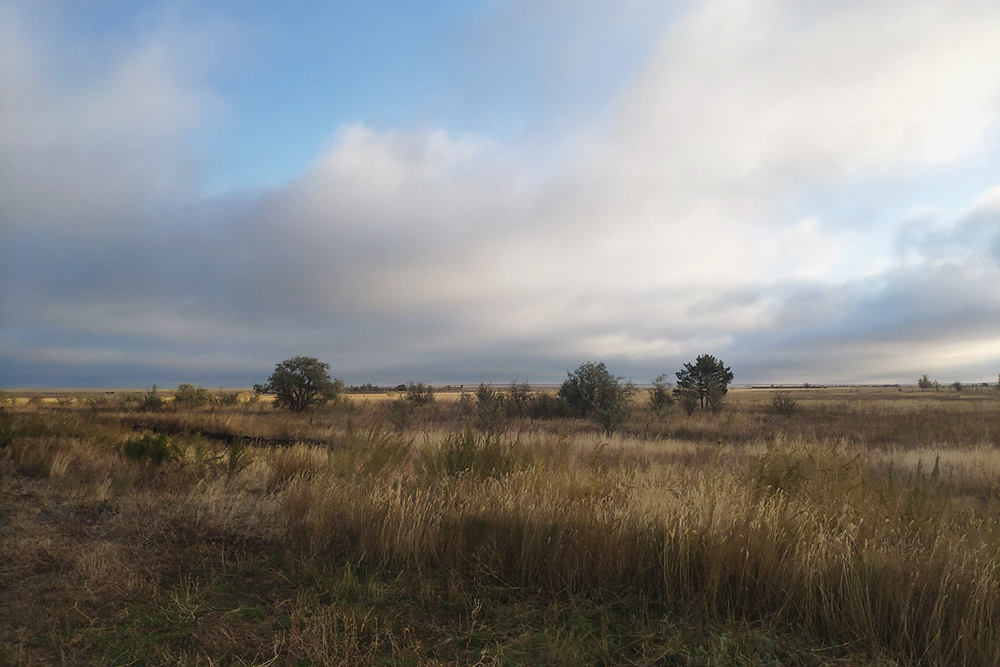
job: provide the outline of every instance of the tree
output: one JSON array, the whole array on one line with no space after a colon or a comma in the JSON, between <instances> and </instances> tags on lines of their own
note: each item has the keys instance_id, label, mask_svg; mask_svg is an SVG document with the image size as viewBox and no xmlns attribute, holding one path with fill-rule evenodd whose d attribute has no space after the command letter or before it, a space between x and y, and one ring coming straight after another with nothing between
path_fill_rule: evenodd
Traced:
<instances>
[{"instance_id":1,"label":"tree","mask_svg":"<svg viewBox=\"0 0 1000 667\"><path fill-rule=\"evenodd\" d=\"M964 389L964 384L959 381L955 381L957 382L952 383L951 387L957 392L962 392Z\"/></svg>"},{"instance_id":2,"label":"tree","mask_svg":"<svg viewBox=\"0 0 1000 667\"><path fill-rule=\"evenodd\" d=\"M345 386L341 380L331 380L329 373L330 365L322 362L313 357L297 356L277 364L267 383L254 385L254 390L259 393L275 394L274 406L280 408L286 408L294 412L301 412L313 405L337 398Z\"/></svg>"},{"instance_id":3,"label":"tree","mask_svg":"<svg viewBox=\"0 0 1000 667\"><path fill-rule=\"evenodd\" d=\"M919 380L917 384L921 391L925 391L933 387L933 382L929 378L927 374L923 374Z\"/></svg>"},{"instance_id":4,"label":"tree","mask_svg":"<svg viewBox=\"0 0 1000 667\"><path fill-rule=\"evenodd\" d=\"M703 410L706 406L706 400L713 412L718 412L722 405L722 401L734 376L730 368L725 366L723 362L711 355L705 354L697 357L694 363L685 363L681 371L676 372L677 382L677 388L675 392L679 397L683 397L685 393L690 392L697 396Z\"/></svg>"},{"instance_id":5,"label":"tree","mask_svg":"<svg viewBox=\"0 0 1000 667\"><path fill-rule=\"evenodd\" d=\"M579 416L596 420L609 434L626 422L631 413L631 399L635 392L635 386L631 381L612 375L603 363L586 362L570 373L559 389L559 397L563 399L571 410Z\"/></svg>"},{"instance_id":6,"label":"tree","mask_svg":"<svg viewBox=\"0 0 1000 667\"><path fill-rule=\"evenodd\" d=\"M667 374L661 374L652 380L653 389L650 393L649 400L650 407L656 416L663 416L671 405L675 402L670 390L670 384L667 380Z\"/></svg>"}]
</instances>

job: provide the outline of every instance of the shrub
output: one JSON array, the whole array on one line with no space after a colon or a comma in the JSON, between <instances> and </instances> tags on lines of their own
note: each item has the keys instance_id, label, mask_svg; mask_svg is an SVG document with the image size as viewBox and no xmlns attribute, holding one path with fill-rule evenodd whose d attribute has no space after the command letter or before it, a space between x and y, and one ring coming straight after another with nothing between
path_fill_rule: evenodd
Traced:
<instances>
[{"instance_id":1,"label":"shrub","mask_svg":"<svg viewBox=\"0 0 1000 667\"><path fill-rule=\"evenodd\" d=\"M962 392L964 389L964 384L959 381L955 381L957 382L952 383L951 387L957 392Z\"/></svg>"},{"instance_id":2,"label":"shrub","mask_svg":"<svg viewBox=\"0 0 1000 667\"><path fill-rule=\"evenodd\" d=\"M631 412L631 399L635 392L635 385L621 377L614 376L608 371L603 363L588 362L581 365L576 371L569 373L559 390L559 396L566 401L570 409L580 416L595 419L608 434L624 424Z\"/></svg>"},{"instance_id":3,"label":"shrub","mask_svg":"<svg viewBox=\"0 0 1000 667\"><path fill-rule=\"evenodd\" d=\"M151 389L143 394L136 407L139 411L146 412L156 412L161 410L164 406L164 400L159 394L156 383Z\"/></svg>"},{"instance_id":4,"label":"shrub","mask_svg":"<svg viewBox=\"0 0 1000 667\"><path fill-rule=\"evenodd\" d=\"M771 398L770 405L771 411L775 414L785 417L791 417L794 413L797 405L796 401L792 397L790 393L783 391L775 391Z\"/></svg>"},{"instance_id":5,"label":"shrub","mask_svg":"<svg viewBox=\"0 0 1000 667\"><path fill-rule=\"evenodd\" d=\"M508 385L504 399L504 406L508 414L513 417L519 417L525 415L531 402L532 390L531 384L527 382L519 382L517 377Z\"/></svg>"},{"instance_id":6,"label":"shrub","mask_svg":"<svg viewBox=\"0 0 1000 667\"><path fill-rule=\"evenodd\" d=\"M680 405L686 416L690 417L698 408L700 404L700 398L698 392L690 389L675 389L674 392Z\"/></svg>"},{"instance_id":7,"label":"shrub","mask_svg":"<svg viewBox=\"0 0 1000 667\"><path fill-rule=\"evenodd\" d=\"M330 366L312 357L298 356L286 360L276 365L275 370L265 384L256 384L253 389L258 393L269 393L275 395L274 406L278 408L286 408L294 412L301 412L316 404L337 398L343 390L344 383L338 379L331 380L329 373Z\"/></svg>"},{"instance_id":8,"label":"shrub","mask_svg":"<svg viewBox=\"0 0 1000 667\"><path fill-rule=\"evenodd\" d=\"M415 404L401 397L394 400L389 403L387 416L388 420L396 430L401 433L407 429L412 421Z\"/></svg>"},{"instance_id":9,"label":"shrub","mask_svg":"<svg viewBox=\"0 0 1000 667\"><path fill-rule=\"evenodd\" d=\"M222 388L219 388L210 398L213 406L222 407L232 407L238 405L240 401L240 392L232 391L226 391ZM259 398L259 394L255 394Z\"/></svg>"},{"instance_id":10,"label":"shrub","mask_svg":"<svg viewBox=\"0 0 1000 667\"><path fill-rule=\"evenodd\" d=\"M533 419L546 420L570 417L572 411L566 401L561 397L549 393L539 392L534 394L532 399L528 407L528 415Z\"/></svg>"},{"instance_id":11,"label":"shrub","mask_svg":"<svg viewBox=\"0 0 1000 667\"><path fill-rule=\"evenodd\" d=\"M476 413L476 401L474 395L466 391L462 391L459 396L457 404L459 414L463 416L468 416Z\"/></svg>"},{"instance_id":12,"label":"shrub","mask_svg":"<svg viewBox=\"0 0 1000 667\"><path fill-rule=\"evenodd\" d=\"M208 392L204 387L198 386L188 383L181 383L174 393L174 403L179 406L194 408L203 406L208 402L209 398Z\"/></svg>"},{"instance_id":13,"label":"shrub","mask_svg":"<svg viewBox=\"0 0 1000 667\"><path fill-rule=\"evenodd\" d=\"M140 462L146 461L155 465L160 465L171 459L173 453L166 434L155 434L146 433L139 437L126 440L121 446L121 453L129 460Z\"/></svg>"},{"instance_id":14,"label":"shrub","mask_svg":"<svg viewBox=\"0 0 1000 667\"><path fill-rule=\"evenodd\" d=\"M485 434L498 435L506 431L508 419L507 404L507 397L499 390L495 389L489 384L481 383L476 393L476 428Z\"/></svg>"},{"instance_id":15,"label":"shrub","mask_svg":"<svg viewBox=\"0 0 1000 667\"><path fill-rule=\"evenodd\" d=\"M108 396L100 395L94 395L86 397L86 403L90 409L96 411L111 405L111 400Z\"/></svg>"},{"instance_id":16,"label":"shrub","mask_svg":"<svg viewBox=\"0 0 1000 667\"><path fill-rule=\"evenodd\" d=\"M142 394L129 391L131 392L123 392L115 394L114 400L115 406L118 410L125 411L130 411L138 409L139 405L142 401Z\"/></svg>"},{"instance_id":17,"label":"shrub","mask_svg":"<svg viewBox=\"0 0 1000 667\"><path fill-rule=\"evenodd\" d=\"M670 385L667 381L667 374L661 374L652 380L653 389L649 397L649 405L655 415L662 417L674 402L674 399L670 391Z\"/></svg>"},{"instance_id":18,"label":"shrub","mask_svg":"<svg viewBox=\"0 0 1000 667\"><path fill-rule=\"evenodd\" d=\"M415 406L419 407L431 404L434 400L434 395L432 387L422 382L415 383L411 382L407 385L406 392L406 399Z\"/></svg>"}]
</instances>

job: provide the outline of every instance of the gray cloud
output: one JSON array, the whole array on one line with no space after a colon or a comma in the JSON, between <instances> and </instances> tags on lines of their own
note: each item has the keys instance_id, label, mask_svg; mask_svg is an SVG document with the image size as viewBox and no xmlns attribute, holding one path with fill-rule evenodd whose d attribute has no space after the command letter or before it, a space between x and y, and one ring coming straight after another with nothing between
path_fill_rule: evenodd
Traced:
<instances>
[{"instance_id":1,"label":"gray cloud","mask_svg":"<svg viewBox=\"0 0 1000 667\"><path fill-rule=\"evenodd\" d=\"M210 384L250 384L286 355L315 353L351 382L504 380L515 376L553 382L584 359L606 358L617 371L644 381L703 351L718 353L737 370L737 381L909 381L919 372L946 372L967 379L992 377L1000 363L1000 192L996 187L962 212L912 216L892 229L824 218L823 210L798 211L787 202L817 186L836 189L856 178L951 164L987 146L1000 101L1000 17L992 4L969 2L939 12L939 3L845 3L835 8L808 3L721 2L698 3L666 26L661 46L600 126L583 140L524 147L440 131L376 129L359 123L341 127L324 153L293 182L267 191L201 198L193 140L218 103L210 90L184 69L169 40L137 46L68 93L52 72L51 59L12 10L0 14L0 83L6 115L0 134L0 196L4 202L0 256L0 384L163 384L185 380Z\"/></svg>"}]
</instances>

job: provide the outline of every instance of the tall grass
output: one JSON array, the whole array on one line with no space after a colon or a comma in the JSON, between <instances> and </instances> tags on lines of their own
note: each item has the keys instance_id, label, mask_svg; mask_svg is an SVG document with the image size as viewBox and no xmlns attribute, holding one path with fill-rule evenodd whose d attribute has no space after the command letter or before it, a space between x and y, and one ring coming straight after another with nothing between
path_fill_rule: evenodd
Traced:
<instances>
[{"instance_id":1,"label":"tall grass","mask_svg":"<svg viewBox=\"0 0 1000 667\"><path fill-rule=\"evenodd\" d=\"M608 590L648 595L678 611L718 618L779 621L847 642L863 642L873 651L886 651L909 663L946 665L988 665L1000 662L1000 554L996 521L986 515L970 521L920 498L948 506L947 488L928 477L875 479L857 457L834 451L795 452L786 449L761 456L755 468L740 476L711 465L695 474L665 466L597 470L583 459L563 471L540 464L495 475L477 474L473 465L456 472L443 465L433 482L401 475L388 484L362 489L320 477L296 480L283 494L281 511L289 527L289 538L312 554L352 558L397 567L440 568L529 588L589 594Z\"/></svg>"},{"instance_id":2,"label":"tall grass","mask_svg":"<svg viewBox=\"0 0 1000 667\"><path fill-rule=\"evenodd\" d=\"M140 534L156 535L155 522L220 540L252 540L317 564L349 562L418 574L432 571L480 583L498 582L528 591L584 596L633 595L683 618L783 624L910 665L1000 666L1000 454L990 440L870 446L869 437L902 410L872 413L849 438L802 435L824 410L840 415L841 408L802 401L791 418L770 416L766 403L748 403L729 417L671 417L693 429L735 430L758 419L789 425L771 437L705 442L705 438L644 438L642 428L609 438L575 423L568 429L519 428L504 436L478 434L461 420L422 433L395 433L355 412L347 424L269 413L164 413L151 416L162 427L168 418L187 428L224 418L236 432L253 424L259 433L298 432L323 443L273 447L240 440L239 448L195 436L171 436L172 457L153 475L119 453L133 434L105 416L53 411L46 417L35 409L0 416L0 475L85 484L102 503L114 497L116 522ZM968 433L967 419L981 427L995 418L979 406L949 413L950 425L937 425L937 433Z\"/></svg>"}]
</instances>

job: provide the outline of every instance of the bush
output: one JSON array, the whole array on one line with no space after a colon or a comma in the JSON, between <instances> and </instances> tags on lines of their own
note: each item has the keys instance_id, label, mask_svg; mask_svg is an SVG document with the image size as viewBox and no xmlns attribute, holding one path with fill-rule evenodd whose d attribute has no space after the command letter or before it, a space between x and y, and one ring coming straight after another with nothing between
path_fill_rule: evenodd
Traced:
<instances>
[{"instance_id":1,"label":"bush","mask_svg":"<svg viewBox=\"0 0 1000 667\"><path fill-rule=\"evenodd\" d=\"M108 396L102 395L90 395L85 400L90 409L96 411L111 405L111 400Z\"/></svg>"},{"instance_id":2,"label":"bush","mask_svg":"<svg viewBox=\"0 0 1000 667\"><path fill-rule=\"evenodd\" d=\"M700 404L700 398L698 392L690 389L675 389L674 392L680 405L686 416L690 417L698 408Z\"/></svg>"},{"instance_id":3,"label":"bush","mask_svg":"<svg viewBox=\"0 0 1000 667\"><path fill-rule=\"evenodd\" d=\"M419 407L431 404L434 400L434 395L432 387L422 382L415 383L411 382L407 385L406 392L406 399L415 406Z\"/></svg>"},{"instance_id":4,"label":"bush","mask_svg":"<svg viewBox=\"0 0 1000 667\"><path fill-rule=\"evenodd\" d=\"M189 383L181 383L174 393L174 402L177 406L194 408L203 406L208 402L209 398L208 391L203 387L199 386L197 387Z\"/></svg>"},{"instance_id":5,"label":"bush","mask_svg":"<svg viewBox=\"0 0 1000 667\"><path fill-rule=\"evenodd\" d=\"M655 415L662 417L673 404L674 400L670 390L670 385L667 381L667 374L661 374L652 380L653 389L649 397L649 405Z\"/></svg>"},{"instance_id":6,"label":"bush","mask_svg":"<svg viewBox=\"0 0 1000 667\"><path fill-rule=\"evenodd\" d=\"M559 390L559 396L566 401L570 409L580 416L596 420L609 434L626 422L631 413L631 399L635 392L635 387L632 382L610 374L603 363L588 362L581 365L576 371L569 373Z\"/></svg>"},{"instance_id":7,"label":"bush","mask_svg":"<svg viewBox=\"0 0 1000 667\"><path fill-rule=\"evenodd\" d=\"M570 417L572 412L565 399L549 393L539 392L534 394L532 399L528 407L528 415L533 419L546 420Z\"/></svg>"},{"instance_id":8,"label":"bush","mask_svg":"<svg viewBox=\"0 0 1000 667\"><path fill-rule=\"evenodd\" d=\"M512 417L519 417L526 414L531 401L532 391L531 383L525 382L519 382L516 377L508 386L504 398L505 409L508 415Z\"/></svg>"},{"instance_id":9,"label":"bush","mask_svg":"<svg viewBox=\"0 0 1000 667\"><path fill-rule=\"evenodd\" d=\"M476 400L474 395L466 391L462 391L459 396L457 403L458 411L461 416L468 416L476 414Z\"/></svg>"},{"instance_id":10,"label":"bush","mask_svg":"<svg viewBox=\"0 0 1000 667\"><path fill-rule=\"evenodd\" d=\"M142 395L137 392L121 392L114 395L114 404L117 409L123 411L130 411L138 409L139 405L142 400Z\"/></svg>"},{"instance_id":11,"label":"bush","mask_svg":"<svg viewBox=\"0 0 1000 667\"><path fill-rule=\"evenodd\" d=\"M507 430L508 414L507 408L508 398L499 390L495 389L489 384L481 383L476 393L476 428L486 434L498 435Z\"/></svg>"},{"instance_id":12,"label":"bush","mask_svg":"<svg viewBox=\"0 0 1000 667\"><path fill-rule=\"evenodd\" d=\"M770 408L773 413L785 417L790 417L794 414L797 404L789 392L781 391L777 391L772 394L770 404Z\"/></svg>"},{"instance_id":13,"label":"bush","mask_svg":"<svg viewBox=\"0 0 1000 667\"><path fill-rule=\"evenodd\" d=\"M126 440L121 446L121 453L129 460L140 462L146 461L155 465L160 465L172 458L173 451L169 444L167 434L151 434L147 433L139 437Z\"/></svg>"},{"instance_id":14,"label":"bush","mask_svg":"<svg viewBox=\"0 0 1000 667\"><path fill-rule=\"evenodd\" d=\"M235 391L226 391L220 387L210 398L213 407L233 407L239 404L240 400L240 393ZM259 400L259 394L255 393L251 395L257 396L257 400ZM335 396L339 391L339 389L334 392Z\"/></svg>"},{"instance_id":15,"label":"bush","mask_svg":"<svg viewBox=\"0 0 1000 667\"><path fill-rule=\"evenodd\" d=\"M397 432L403 433L409 427L412 421L413 414L415 407L412 402L401 397L389 402L387 418Z\"/></svg>"},{"instance_id":16,"label":"bush","mask_svg":"<svg viewBox=\"0 0 1000 667\"><path fill-rule=\"evenodd\" d=\"M151 389L143 394L136 407L139 411L146 412L156 412L161 410L164 406L164 400L159 394L156 383Z\"/></svg>"}]
</instances>

